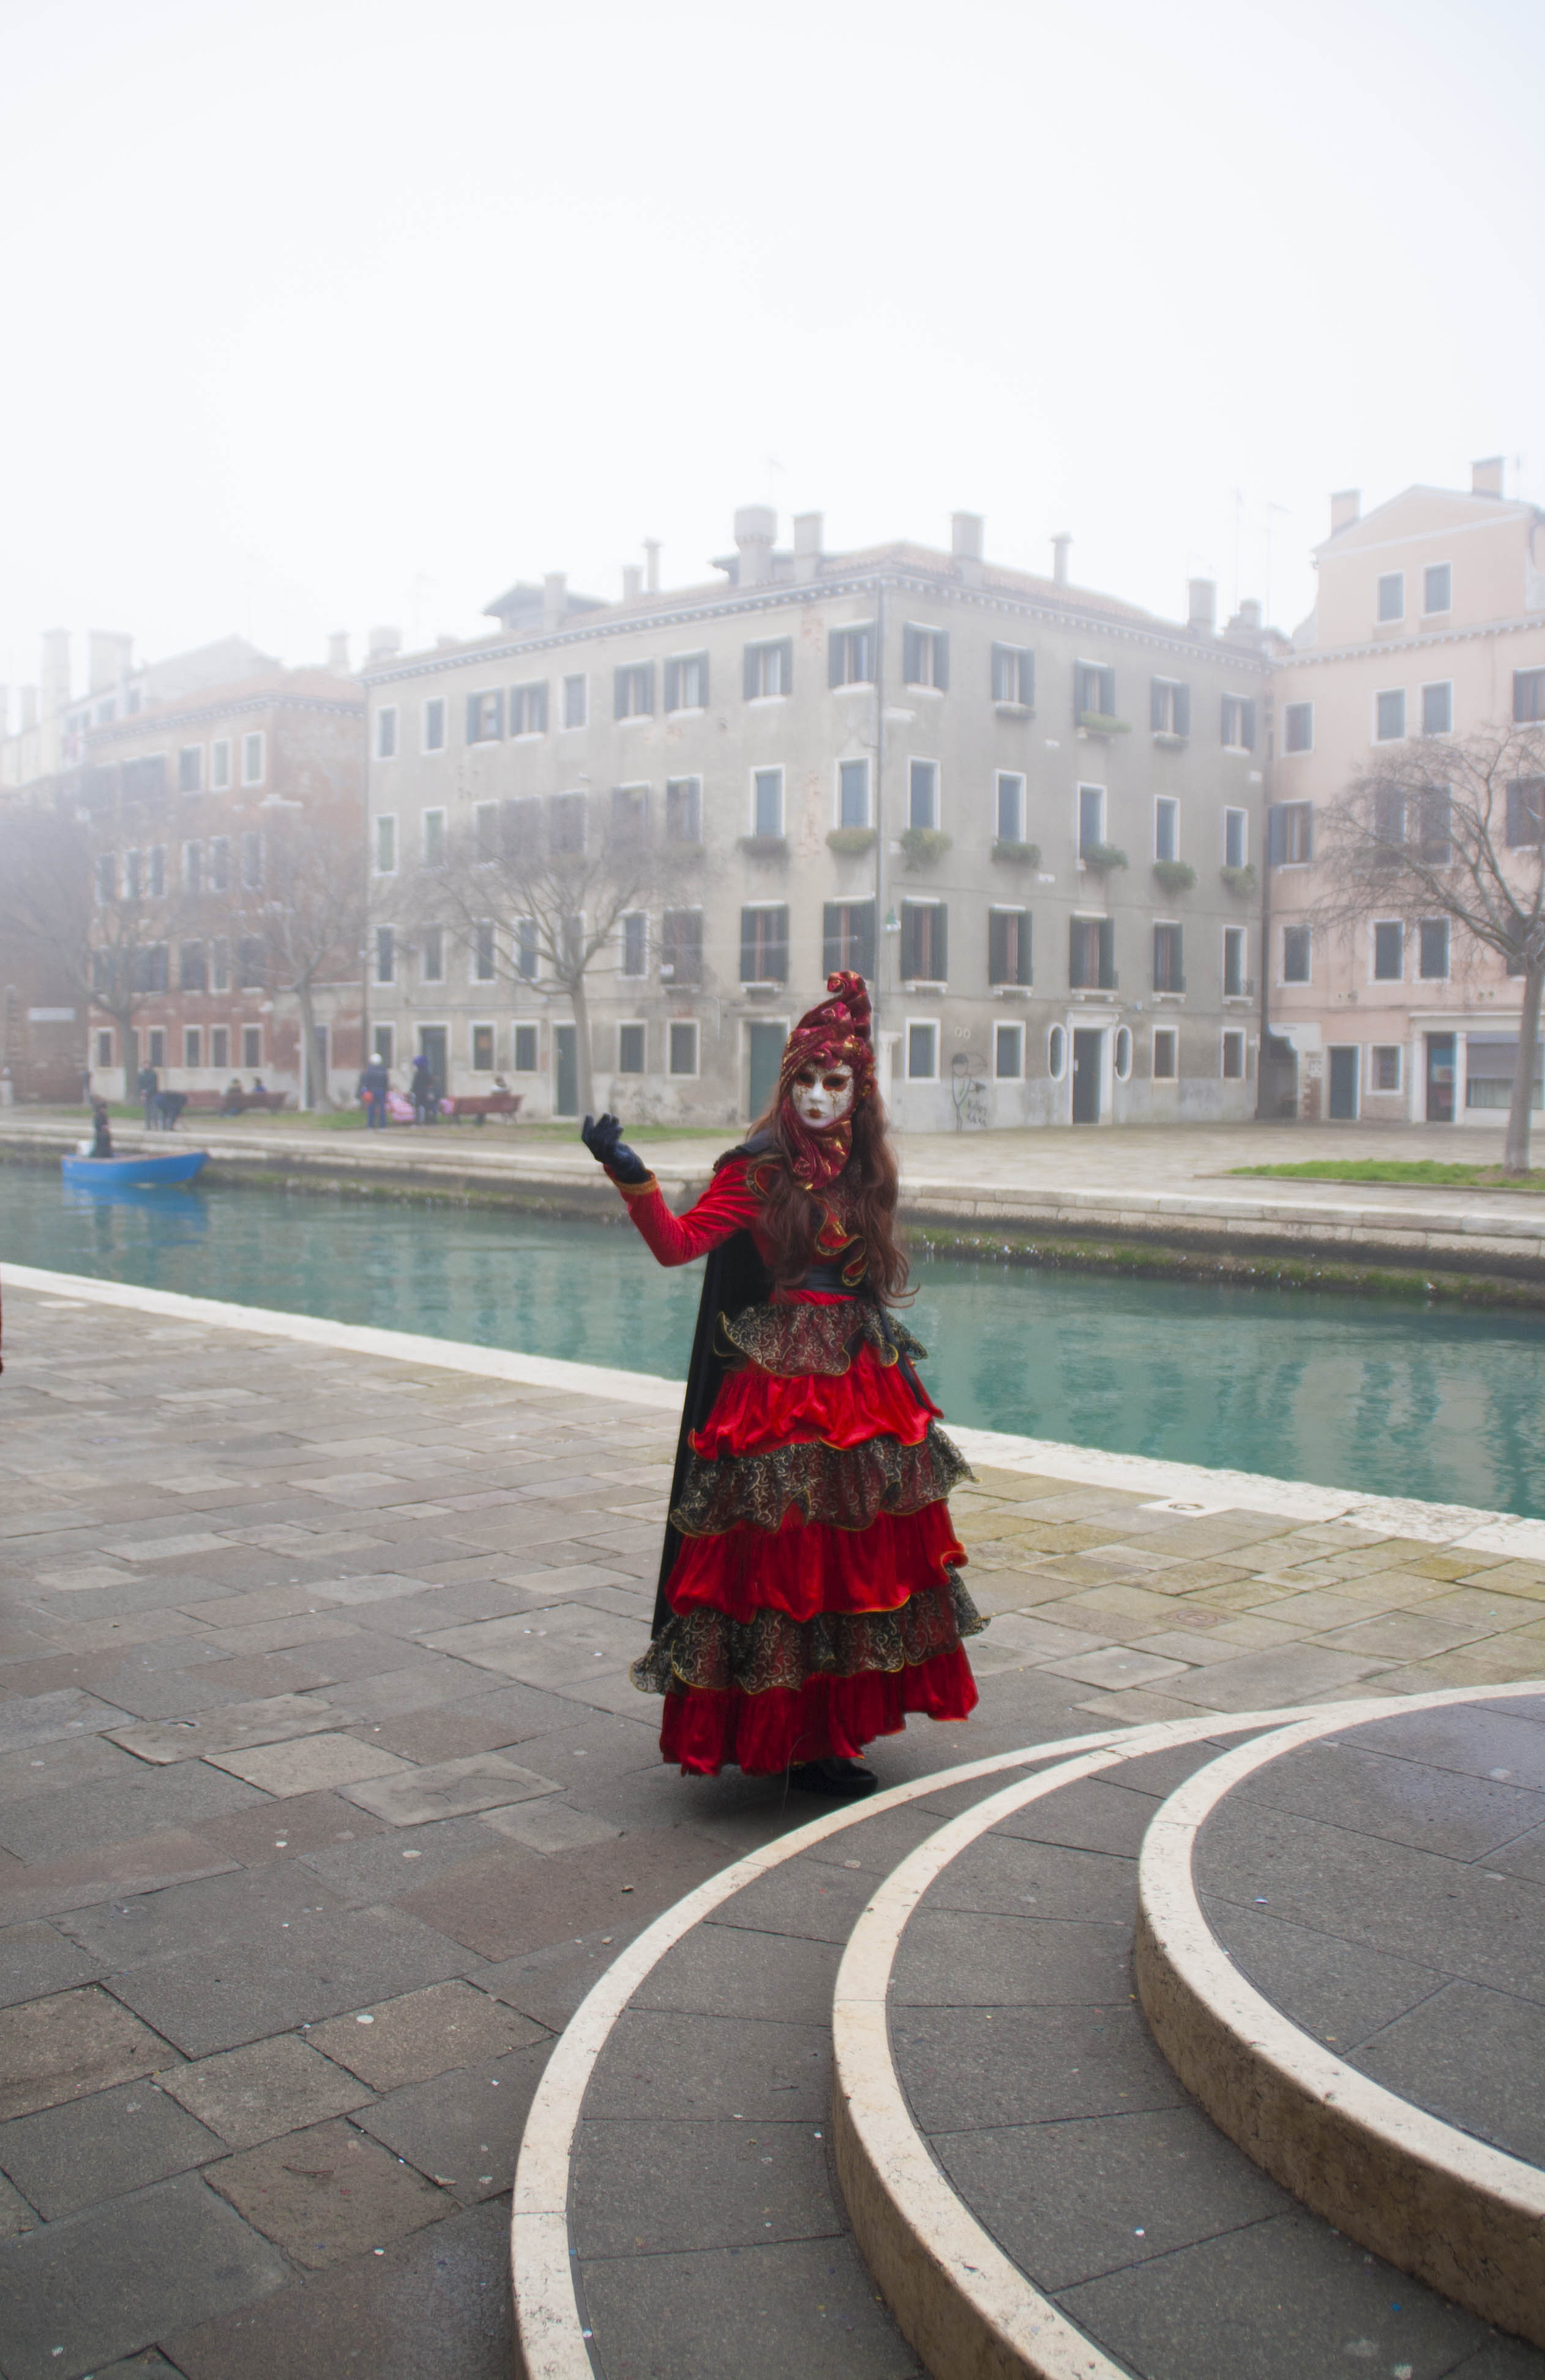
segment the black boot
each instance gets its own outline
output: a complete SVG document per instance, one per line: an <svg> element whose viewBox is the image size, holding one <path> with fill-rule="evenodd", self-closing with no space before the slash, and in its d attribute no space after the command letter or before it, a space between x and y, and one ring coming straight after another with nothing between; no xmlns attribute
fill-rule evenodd
<svg viewBox="0 0 1545 2380"><path fill-rule="evenodd" d="M828 1757L821 1760L793 1765L787 1772L790 1789L841 1799L858 1799L876 1791L878 1780L874 1773L852 1759Z"/></svg>

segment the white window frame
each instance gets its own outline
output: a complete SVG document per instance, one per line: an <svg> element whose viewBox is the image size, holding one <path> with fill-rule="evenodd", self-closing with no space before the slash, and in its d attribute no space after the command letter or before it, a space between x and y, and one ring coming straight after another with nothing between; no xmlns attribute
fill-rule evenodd
<svg viewBox="0 0 1545 2380"><path fill-rule="evenodd" d="M476 921L470 955L469 980L476 985L487 985L498 981L497 920L486 918ZM483 952L481 939L485 932L488 936L488 965L485 972L482 963Z"/></svg>
<svg viewBox="0 0 1545 2380"><path fill-rule="evenodd" d="M1406 689L1403 686L1375 689L1372 698L1370 722L1370 741L1375 744L1391 744L1407 739L1409 723ZM1380 731L1380 705L1381 701L1395 696L1399 697L1401 707L1401 726L1396 735L1383 736Z"/></svg>
<svg viewBox="0 0 1545 2380"><path fill-rule="evenodd" d="M1405 594L1405 571L1402 569L1392 572L1381 573L1376 576L1374 622L1377 626L1389 626L1404 622L1406 615ZM1383 589L1391 584L1398 585L1399 600L1399 611L1386 613L1383 604Z"/></svg>
<svg viewBox="0 0 1545 2380"><path fill-rule="evenodd" d="M706 648L696 647L687 650L666 656L666 667L675 662L677 668L677 688L680 692L680 666L689 663L701 663L706 679L711 655ZM706 702L689 703L678 703L675 709L668 709L663 706L664 686L663 682L663 716L682 717L701 715L708 707Z"/></svg>
<svg viewBox="0 0 1545 2380"><path fill-rule="evenodd" d="M994 771L992 795L992 840L999 842L1023 842L1027 840L1025 830L1028 823L1028 779L1025 771L1001 770ZM1013 836L1004 836L1002 827L1003 789L1006 783L1017 786L1017 803L1018 832Z"/></svg>
<svg viewBox="0 0 1545 2380"><path fill-rule="evenodd" d="M535 1021L517 1019L511 1022L510 1071L526 1075L538 1075L542 1074L540 1026ZM520 1064L518 1055L522 1035L530 1034L533 1055L532 1064L528 1068Z"/></svg>
<svg viewBox="0 0 1545 2380"><path fill-rule="evenodd" d="M165 1048L166 1044L166 1028L163 1026L151 1026L147 1033L147 1062L159 1072L166 1070Z"/></svg>
<svg viewBox="0 0 1545 2380"><path fill-rule="evenodd" d="M1414 983L1446 983L1453 978L1453 925L1451 919L1444 917L1417 919L1416 930L1416 972L1412 979ZM1429 925L1442 925L1445 929L1444 950L1445 965L1442 976L1427 975L1422 968L1421 942L1423 930Z"/></svg>
<svg viewBox="0 0 1545 2380"><path fill-rule="evenodd" d="M183 1028L182 1071L203 1071L202 1047L203 1039L201 1029L198 1025L185 1025Z"/></svg>
<svg viewBox="0 0 1545 2380"><path fill-rule="evenodd" d="M1233 706L1240 725L1243 725L1245 710L1255 698L1226 693L1222 698L1223 701ZM1233 753L1250 754L1254 747L1242 742L1231 743L1224 738L1222 749Z"/></svg>
<svg viewBox="0 0 1545 2380"><path fill-rule="evenodd" d="M470 1074L487 1073L491 1075L498 1072L498 1029L496 1020L489 1018L468 1018L468 1069ZM488 1068L479 1068L476 1062L476 1035L484 1029L492 1036L492 1057Z"/></svg>
<svg viewBox="0 0 1545 2380"><path fill-rule="evenodd" d="M1245 1026L1224 1026L1220 1032L1219 1051L1220 1080L1247 1082L1248 1053L1247 1036ZM1232 1075L1227 1072L1227 1054L1230 1042L1237 1042L1239 1049L1239 1068L1237 1073Z"/></svg>
<svg viewBox="0 0 1545 2380"><path fill-rule="evenodd" d="M183 890L189 894L200 895L203 892L204 847L201 842L196 839L183 842L182 850L182 868L181 879Z"/></svg>
<svg viewBox="0 0 1545 2380"><path fill-rule="evenodd" d="M201 744L177 747L177 792L184 796L195 795L204 791L204 748ZM196 759L195 783L186 786L182 783L183 761L190 756Z"/></svg>
<svg viewBox="0 0 1545 2380"><path fill-rule="evenodd" d="M397 962L398 956L395 930L392 925L378 923L372 933L371 950L371 981L378 989L395 986L397 980ZM385 947L390 951L391 971L387 974L381 973L381 959L383 952L383 937L387 938Z"/></svg>
<svg viewBox="0 0 1545 2380"><path fill-rule="evenodd" d="M1366 1055L1366 1097L1387 1099L1403 1096L1405 1086L1405 1045L1398 1042L1364 1045ZM1393 1087L1380 1085L1376 1079L1376 1057L1381 1052L1391 1050L1394 1052L1396 1062L1396 1080Z"/></svg>
<svg viewBox="0 0 1545 2380"><path fill-rule="evenodd" d="M1283 704L1281 750L1283 757L1297 759L1311 754L1315 747L1315 706L1313 698ZM1291 715L1302 715L1307 718L1308 740L1301 745L1290 745L1288 741L1288 720Z"/></svg>
<svg viewBox="0 0 1545 2380"><path fill-rule="evenodd" d="M513 972L518 982L535 984L540 980L541 962L539 935L536 917L526 914L520 914L512 918L510 927ZM529 948L532 965L529 975L526 972L522 964L527 938L521 930L527 927L530 927ZM539 1068L530 1071L542 1071Z"/></svg>
<svg viewBox="0 0 1545 2380"><path fill-rule="evenodd" d="M420 984L443 986L447 982L446 953L446 930L442 925L432 924L423 928L420 952L419 979ZM432 968L431 964L432 950L437 962Z"/></svg>
<svg viewBox="0 0 1545 2380"><path fill-rule="evenodd" d="M927 664L931 671L937 669L938 639L948 637L948 631L930 623L911 621L904 623L904 654L906 630L927 641ZM904 679L908 693L922 693L942 697L948 689L939 686L933 676L924 679Z"/></svg>
<svg viewBox="0 0 1545 2380"><path fill-rule="evenodd" d="M241 738L241 783L244 788L261 785L266 781L266 731L261 730L243 731ZM250 766L254 745L256 748L256 769Z"/></svg>
<svg viewBox="0 0 1545 2380"><path fill-rule="evenodd" d="M1221 929L1220 956L1220 982L1222 998L1226 1001L1247 1000L1252 996L1247 988L1249 982L1248 963L1248 928L1242 924L1224 924ZM1238 936L1241 957L1239 975L1241 989L1235 993L1227 990L1227 960L1230 938Z"/></svg>
<svg viewBox="0 0 1545 2380"><path fill-rule="evenodd" d="M1077 784L1074 793L1074 818L1073 821L1075 848L1079 856L1078 863L1081 868L1083 849L1082 828L1083 795L1087 793L1099 795L1100 800L1100 832L1095 842L1102 844L1108 840L1108 789L1105 785L1080 780Z"/></svg>
<svg viewBox="0 0 1545 2380"><path fill-rule="evenodd" d="M943 810L942 765L936 757L909 755L907 759L906 820L908 831L912 829L913 784L913 771L919 768L932 771L932 817L925 832L938 832Z"/></svg>
<svg viewBox="0 0 1545 2380"><path fill-rule="evenodd" d="M1026 1067L1026 1027L1022 1022L1015 1020L996 1020L993 1026L993 1066L992 1080L997 1081L1024 1081ZM1016 1065L1010 1070L1001 1064L1000 1054L1005 1036L1016 1036L1018 1057Z"/></svg>
<svg viewBox="0 0 1545 2380"><path fill-rule="evenodd" d="M646 909L635 909L621 913L618 919L618 944L620 954L617 970L619 981L637 982L647 979L649 974L651 939L650 931L649 914ZM630 970L627 965L627 927L634 918L641 921L643 948L642 965L636 971Z"/></svg>
<svg viewBox="0 0 1545 2380"><path fill-rule="evenodd" d="M1311 921L1305 919L1283 920L1279 929L1279 963L1276 981L1278 989L1304 989L1312 985L1315 950L1315 938ZM1288 978L1285 971L1286 960L1286 936L1290 932L1302 931L1307 937L1308 970L1302 978Z"/></svg>
<svg viewBox="0 0 1545 2380"><path fill-rule="evenodd" d="M941 1024L937 1017L908 1017L904 1024L904 1048L906 1058L906 1080L909 1083L936 1083L941 1079L939 1070L941 1034ZM926 1031L932 1035L932 1071L927 1074L914 1073L912 1069L912 1038L914 1031Z"/></svg>
<svg viewBox="0 0 1545 2380"><path fill-rule="evenodd" d="M1249 838L1249 814L1247 809L1233 805L1224 807L1222 815L1223 866L1248 866ZM1228 857L1229 822L1232 818L1240 820L1240 846L1244 856L1238 862L1231 862Z"/></svg>
<svg viewBox="0 0 1545 2380"><path fill-rule="evenodd" d="M703 842L703 820L702 780L700 775L683 776L665 780L663 813L662 822L663 845L667 851L675 844L678 848L690 849L700 848ZM672 837L669 832L672 791L678 786L695 787L696 820L698 832L696 839Z"/></svg>
<svg viewBox="0 0 1545 2380"><path fill-rule="evenodd" d="M420 750L426 757L442 753L447 748L447 728L448 711L447 698L443 696L426 697L421 707L420 730ZM440 735L437 742L431 742L431 714L438 709Z"/></svg>
<svg viewBox="0 0 1545 2380"><path fill-rule="evenodd" d="M1033 715L1034 703L1024 699L1025 678L1028 675L1033 692L1034 674L1034 649L1009 644L1001 639L994 639L990 650L990 687L996 674L996 660L1000 652L1014 657L1014 678L1020 690L1016 698L999 694L993 689L992 698L995 709L1002 716L1021 717Z"/></svg>
<svg viewBox="0 0 1545 2380"><path fill-rule="evenodd" d="M1153 802L1153 859L1156 864L1165 859L1177 862L1181 859L1181 831L1182 807L1178 795L1157 795ZM1167 809L1174 813L1174 849L1167 856L1160 852L1160 827L1161 814Z"/></svg>
<svg viewBox="0 0 1545 2380"><path fill-rule="evenodd" d="M1368 980L1369 985L1404 985L1407 979L1408 937L1404 918L1374 917L1369 920ZM1381 976L1376 973L1378 931L1380 928L1393 926L1401 936L1401 968L1398 977Z"/></svg>
<svg viewBox="0 0 1545 2380"><path fill-rule="evenodd" d="M908 891L903 895L902 907L938 909L948 907L944 895L915 892ZM943 993L948 989L945 978L903 978L904 988L908 990L929 990ZM931 944L934 939L931 930ZM898 950L898 965L901 955ZM937 954L931 950L931 955Z"/></svg>
<svg viewBox="0 0 1545 2380"><path fill-rule="evenodd" d="M98 1028L95 1033L95 1067L101 1070L111 1070L116 1063L114 1033L112 1028Z"/></svg>
<svg viewBox="0 0 1545 2380"><path fill-rule="evenodd" d="M372 757L378 762L394 761L398 756L399 740L398 736L399 714L395 703L380 707L374 714L374 734L372 741Z"/></svg>
<svg viewBox="0 0 1545 2380"><path fill-rule="evenodd" d="M526 706L524 698L541 687L545 698L544 706L549 721L551 717L551 681L542 680L514 682L505 689L505 711L509 741L528 744L541 741L549 732L547 727L516 729L517 698L521 698L519 708L523 716Z"/></svg>
<svg viewBox="0 0 1545 2380"><path fill-rule="evenodd" d="M846 827L847 831L863 832L873 831L872 771L869 756L839 758L833 766L833 825L840 831ZM845 770L855 768L862 771L864 791L863 808L864 814L861 827L856 828L843 819L843 777Z"/></svg>
<svg viewBox="0 0 1545 2380"><path fill-rule="evenodd" d="M787 940L786 925L789 905L785 901L752 900L741 904L740 916L742 926L741 941L744 944L743 922L748 912L760 915L782 914L785 920L785 944ZM740 977L742 990L753 988L785 990L786 978L782 979L760 977Z"/></svg>
<svg viewBox="0 0 1545 2380"><path fill-rule="evenodd" d="M232 745L229 736L213 739L210 748L209 790L223 791L230 790L232 783Z"/></svg>
<svg viewBox="0 0 1545 2380"><path fill-rule="evenodd" d="M780 763L753 768L748 773L748 835L759 838L784 839L786 833L786 781L785 769ZM759 779L776 777L778 826L771 831L759 822Z"/></svg>
<svg viewBox="0 0 1545 2380"><path fill-rule="evenodd" d="M617 1059L616 1073L631 1080L641 1080L647 1077L649 1069L648 1026L646 1018L625 1017L617 1020ZM639 1070L624 1070L621 1062L622 1051L621 1036L625 1030L636 1029L644 1036L643 1047L644 1065Z"/></svg>
<svg viewBox="0 0 1545 2380"><path fill-rule="evenodd" d="M1422 565L1422 618L1426 619L1450 616L1453 611L1453 562L1443 561ZM1428 581L1431 572L1440 569L1448 571L1448 601L1441 607L1429 608L1428 604Z"/></svg>
<svg viewBox="0 0 1545 2380"><path fill-rule="evenodd" d="M443 866L447 825L447 813L444 808L431 806L420 813L420 860L425 868ZM430 820L439 820L440 860L436 862L430 858Z"/></svg>
<svg viewBox="0 0 1545 2380"><path fill-rule="evenodd" d="M788 656L788 676L792 681L792 664L791 639L786 638L755 638L747 640L747 650L763 657L774 650ZM749 705L778 703L789 700L791 693L791 684L775 692L760 692L746 698ZM766 675L765 658L758 661L757 675L760 685Z"/></svg>
<svg viewBox="0 0 1545 2380"><path fill-rule="evenodd" d="M698 1079L700 1070L701 1034L699 1020L671 1017L666 1020L665 1051L667 1077L678 1080ZM678 1032L686 1032L691 1035L692 1062L690 1068L678 1068L675 1064L675 1038Z"/></svg>
<svg viewBox="0 0 1545 2380"><path fill-rule="evenodd" d="M1179 1032L1177 1026L1154 1025L1151 1034L1150 1073L1151 1082L1176 1083L1180 1080L1179 1067ZM1158 1066L1158 1045L1162 1038L1168 1040L1173 1062L1173 1071L1161 1073Z"/></svg>
<svg viewBox="0 0 1545 2380"><path fill-rule="evenodd" d="M1420 732L1423 736L1429 735L1452 735L1454 731L1454 682L1450 680L1423 682L1418 690L1421 708L1421 723ZM1448 697L1448 723L1446 727L1429 729L1426 722L1427 696L1444 689Z"/></svg>
<svg viewBox="0 0 1545 2380"><path fill-rule="evenodd" d="M383 879L395 877L398 871L398 854L397 816L394 813L378 813L372 821L371 856L373 876ZM381 866L382 832L383 829L389 830L391 866Z"/></svg>
<svg viewBox="0 0 1545 2380"><path fill-rule="evenodd" d="M828 634L848 637L866 632L870 641L871 670L879 667L879 658L876 644L876 623L872 617L869 619L833 624ZM832 693L837 695L861 690L867 693L872 692L877 685L876 675L872 674L863 678L845 678L839 685L827 688Z"/></svg>
<svg viewBox="0 0 1545 2380"><path fill-rule="evenodd" d="M243 1020L238 1027L241 1037L241 1067L243 1071L261 1073L267 1062L263 1055L264 1036L262 1025ZM250 1044L254 1038L256 1042L258 1055L254 1058L250 1053Z"/></svg>
<svg viewBox="0 0 1545 2380"><path fill-rule="evenodd" d="M577 733L589 726L589 673L568 673L561 679L563 718L559 733ZM579 706L582 716L571 722L568 716L570 687L577 685L580 689Z"/></svg>

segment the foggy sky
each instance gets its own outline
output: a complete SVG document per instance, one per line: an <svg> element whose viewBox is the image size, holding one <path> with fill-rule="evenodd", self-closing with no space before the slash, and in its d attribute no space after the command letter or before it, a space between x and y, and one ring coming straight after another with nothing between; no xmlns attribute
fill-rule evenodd
<svg viewBox="0 0 1545 2380"><path fill-rule="evenodd" d="M702 581L741 503L823 511L831 547L902 535L945 544L952 508L984 512L991 559L1044 570L1054 531L1073 532L1072 577L1175 614L1188 574L1215 574L1223 603L1265 591L1267 519L1272 527L1271 613L1289 626L1313 601L1308 549L1327 531L1327 491L1360 484L1369 504L1417 480L1466 487L1473 456L1505 453L1511 488L1545 500L1539 231L1545 12L1523 0L1312 0L1288 10L1241 0L580 0L538 8L517 0L0 0L0 197L7 358L0 382L0 677L33 679L41 629L88 626L130 630L147 659L237 630L292 662L321 660L329 630L394 621L412 644L482 631L481 606L515 579L566 568L576 588L612 598L644 537L663 539L665 585Z"/></svg>

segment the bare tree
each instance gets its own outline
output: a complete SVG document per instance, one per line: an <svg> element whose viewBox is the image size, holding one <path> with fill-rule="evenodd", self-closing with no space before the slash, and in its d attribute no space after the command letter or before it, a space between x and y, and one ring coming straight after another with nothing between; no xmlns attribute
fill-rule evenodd
<svg viewBox="0 0 1545 2380"><path fill-rule="evenodd" d="M1322 891L1313 911L1319 921L1346 933L1376 914L1419 928L1423 920L1446 919L1470 945L1495 953L1523 984L1517 1049L1502 1171L1520 1176L1529 1170L1529 1137L1545 962L1545 737L1536 729L1492 730L1466 739L1425 738L1404 746L1355 778L1337 800L1320 814Z"/></svg>
<svg viewBox="0 0 1545 2380"><path fill-rule="evenodd" d="M101 846L88 819L68 809L63 797L57 806L17 806L0 820L0 937L28 952L62 984L67 984L81 1014L92 1009L113 1019L125 1041L141 1008L168 989L168 900L152 883L148 853L120 854Z"/></svg>
<svg viewBox="0 0 1545 2380"><path fill-rule="evenodd" d="M264 832L262 887L243 893L237 919L263 942L270 990L296 1002L299 1015L301 1048L301 1104L305 1110L332 1106L325 1071L318 1063L314 994L321 986L356 979L367 917L368 900L359 836L351 820L308 813L295 804L282 821Z"/></svg>
<svg viewBox="0 0 1545 2380"><path fill-rule="evenodd" d="M576 1027L578 1103L581 1112L594 1106L589 1002L590 978L615 960L627 914L644 910L665 879L663 852L650 819L647 793L628 788L613 795L609 810L599 819L590 795L578 793L479 804L469 828L448 832L442 850L404 881L398 892L396 915L420 938L432 931L446 932L468 953L473 979L529 991L556 991L567 1000Z"/></svg>

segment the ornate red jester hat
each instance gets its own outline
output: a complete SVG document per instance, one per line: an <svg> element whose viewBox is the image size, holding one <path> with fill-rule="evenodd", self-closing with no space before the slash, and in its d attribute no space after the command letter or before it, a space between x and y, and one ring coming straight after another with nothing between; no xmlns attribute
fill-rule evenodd
<svg viewBox="0 0 1545 2380"><path fill-rule="evenodd" d="M851 1149L853 1110L874 1093L873 1054L870 1035L870 1002L862 977L841 970L827 977L827 998L806 1013L788 1037L780 1071L780 1124L794 1175L808 1191L820 1190L833 1183L845 1167ZM817 1131L805 1124L794 1106L790 1090L805 1068L827 1069L839 1065L850 1067L854 1080L853 1108L847 1116Z"/></svg>

